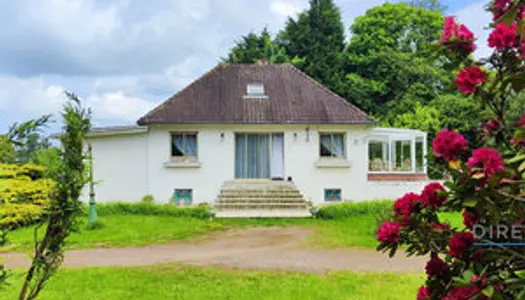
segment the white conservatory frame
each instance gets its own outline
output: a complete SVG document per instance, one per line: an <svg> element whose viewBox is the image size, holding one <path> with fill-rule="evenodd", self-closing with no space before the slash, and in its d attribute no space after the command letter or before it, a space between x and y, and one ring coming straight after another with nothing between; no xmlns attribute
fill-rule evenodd
<svg viewBox="0 0 525 300"><path fill-rule="evenodd" d="M408 129L386 128L374 128L368 137L366 142L367 164L367 170L369 174L427 174L427 134L423 131ZM400 152L402 153L404 146L408 144L410 147L410 156L403 160L401 168L393 165L400 162L395 162L396 156L396 142L401 142ZM370 143L374 142L383 144L382 149L382 158L375 157L371 162ZM417 164L418 160L416 156L418 143L420 143L422 157L420 157L420 165ZM404 158L403 153L400 158ZM406 161L410 159L408 163Z"/></svg>

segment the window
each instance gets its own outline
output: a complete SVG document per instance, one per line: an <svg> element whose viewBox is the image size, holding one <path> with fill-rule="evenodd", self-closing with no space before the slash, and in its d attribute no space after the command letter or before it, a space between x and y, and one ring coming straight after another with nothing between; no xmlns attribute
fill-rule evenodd
<svg viewBox="0 0 525 300"><path fill-rule="evenodd" d="M389 148L388 142L382 141L369 141L369 171L389 171L389 155L388 146Z"/></svg>
<svg viewBox="0 0 525 300"><path fill-rule="evenodd" d="M344 134L320 134L320 157L337 157L342 158L345 154L344 138Z"/></svg>
<svg viewBox="0 0 525 300"><path fill-rule="evenodd" d="M324 198L326 202L339 202L342 200L341 193L341 189L325 189L324 192Z"/></svg>
<svg viewBox="0 0 525 300"><path fill-rule="evenodd" d="M392 170L397 171L412 171L411 148L411 140L397 140L392 142Z"/></svg>
<svg viewBox="0 0 525 300"><path fill-rule="evenodd" d="M415 150L416 154L416 172L420 172L418 173L424 172L424 142L422 137L417 137L419 138L416 138Z"/></svg>
<svg viewBox="0 0 525 300"><path fill-rule="evenodd" d="M252 83L247 85L247 96L250 97L263 97L265 96L264 89L264 85L260 83Z"/></svg>
<svg viewBox="0 0 525 300"><path fill-rule="evenodd" d="M173 197L173 201L175 205L182 206L187 206L192 204L192 189L175 189Z"/></svg>
<svg viewBox="0 0 525 300"><path fill-rule="evenodd" d="M171 157L197 157L197 134L193 133L172 133L171 138L172 138L171 149Z"/></svg>

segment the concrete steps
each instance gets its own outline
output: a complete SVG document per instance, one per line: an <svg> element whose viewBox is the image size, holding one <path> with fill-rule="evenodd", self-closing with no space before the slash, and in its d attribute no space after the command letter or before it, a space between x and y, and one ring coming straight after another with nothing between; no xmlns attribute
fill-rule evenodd
<svg viewBox="0 0 525 300"><path fill-rule="evenodd" d="M255 218L288 217L311 217L310 208L298 189L292 182L282 181L274 181L266 179L248 179L244 180L234 180L225 182L221 188L221 191L214 205L217 218Z"/></svg>

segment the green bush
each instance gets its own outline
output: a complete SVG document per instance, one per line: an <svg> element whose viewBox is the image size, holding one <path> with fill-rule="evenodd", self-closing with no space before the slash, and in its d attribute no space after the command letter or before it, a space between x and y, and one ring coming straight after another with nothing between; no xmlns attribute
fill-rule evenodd
<svg viewBox="0 0 525 300"><path fill-rule="evenodd" d="M154 196L152 195L148 195L150 194L143 196L141 201L144 203L153 203L154 201Z"/></svg>
<svg viewBox="0 0 525 300"><path fill-rule="evenodd" d="M97 211L99 215L126 214L149 215L169 216L178 217L189 217L205 219L209 217L206 212L211 208L208 206L178 207L171 204L159 204L140 202L141 203L136 203L114 202L116 203L97 204Z"/></svg>
<svg viewBox="0 0 525 300"><path fill-rule="evenodd" d="M392 201L388 201L377 201L353 202L349 202L337 204L333 204L319 207L319 211L317 212L316 216L321 219L342 219L362 215L370 214L374 214L380 217L388 217L391 213Z"/></svg>

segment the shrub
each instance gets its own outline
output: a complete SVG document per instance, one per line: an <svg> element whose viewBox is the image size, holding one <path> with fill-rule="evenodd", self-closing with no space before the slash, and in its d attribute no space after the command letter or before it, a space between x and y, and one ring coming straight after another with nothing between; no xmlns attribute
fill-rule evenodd
<svg viewBox="0 0 525 300"><path fill-rule="evenodd" d="M40 220L44 214L44 209L41 205L27 204L5 204L0 206L0 217L1 215L0 223L3 229L14 229L19 227L26 226L33 224Z"/></svg>
<svg viewBox="0 0 525 300"><path fill-rule="evenodd" d="M361 215L370 214L374 214L378 216L382 216L387 217L391 210L392 201L368 201L364 202L355 202L357 203L348 202L337 204L332 204L324 206L319 207L319 210L316 216L321 219L342 219Z"/></svg>
<svg viewBox="0 0 525 300"><path fill-rule="evenodd" d="M178 217L190 217L204 219L209 217L206 212L211 208L208 206L178 207L171 204L165 204L143 203L145 202L135 203L117 202L113 203L97 204L97 211L99 215L126 214L149 215L169 216Z"/></svg>
<svg viewBox="0 0 525 300"><path fill-rule="evenodd" d="M150 194L143 196L141 200L144 203L153 203L154 201L154 196L152 195L148 195Z"/></svg>
<svg viewBox="0 0 525 300"><path fill-rule="evenodd" d="M481 127L478 134L483 147L471 149L462 135L450 129L443 129L431 144L437 162L448 172L449 180L442 186L437 183L428 184L420 195L411 193L399 198L393 205L395 216L383 223L377 232L378 250L387 251L392 257L400 246L406 246L407 255L430 256L426 266L427 280L416 295L419 300L455 299L461 300L514 299L525 299L525 249L524 244L525 204L525 113L521 107L522 118L517 122L507 122L508 101L525 90L525 34L523 30L525 0L515 1L491 1L487 7L494 15L495 24L491 24L494 29L489 38L489 46L496 49L490 57L476 62L469 53L475 48L473 36L465 34L468 30L465 26L457 24L453 17L447 17L442 40L444 65L462 69L456 79L457 88L474 101L479 101L491 116ZM456 227L440 220L440 212L462 213L464 226ZM471 50L467 54L459 51L466 46Z"/></svg>

